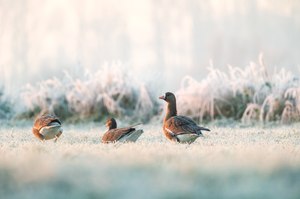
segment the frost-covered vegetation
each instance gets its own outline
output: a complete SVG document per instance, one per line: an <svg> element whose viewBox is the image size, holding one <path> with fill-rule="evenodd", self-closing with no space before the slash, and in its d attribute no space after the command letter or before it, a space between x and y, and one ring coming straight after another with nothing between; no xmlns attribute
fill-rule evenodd
<svg viewBox="0 0 300 199"><path fill-rule="evenodd" d="M183 77L180 88L175 93L177 97L178 110L180 114L187 115L200 122L207 122L231 119L246 124L273 122L288 124L294 122L299 122L300 114L300 81L298 77L283 68L279 70L271 69L264 64L261 56L258 64L252 62L244 68L229 66L227 71L221 71L212 66L208 68L207 75L203 80L197 80L189 76ZM32 118L41 112L55 112L62 120L70 122L92 120L102 120L109 116L114 116L123 120L135 122L140 121L147 123L161 117L161 111L164 105L153 93L153 89L143 81L135 79L133 74L129 71L122 70L120 63L105 66L93 73L81 69L78 75L65 72L62 78L54 78L31 84L26 85L16 97L14 108L15 118ZM0 110L4 112L11 108L7 102L1 101L0 95ZM160 90L155 92L163 94L166 90Z"/></svg>
<svg viewBox="0 0 300 199"><path fill-rule="evenodd" d="M12 115L12 106L9 101L5 98L3 90L3 88L0 84L0 120L3 119L7 119L11 117Z"/></svg>
<svg viewBox="0 0 300 199"><path fill-rule="evenodd" d="M86 71L84 75L80 75L76 78L66 72L62 79L54 78L43 81L33 85L27 85L22 91L20 95L21 100L18 107L20 110L17 117L32 117L42 112L53 112L61 118L65 120L74 121L85 119L102 120L109 116L120 117L124 119L129 118L136 121L147 121L158 112L158 104L147 87L143 83L138 81L130 74L121 69L119 64L110 66L106 66L94 73Z"/></svg>
<svg viewBox="0 0 300 199"><path fill-rule="evenodd" d="M261 55L259 64L251 63L243 69L242 68L229 66L227 72L223 72L211 66L208 73L207 77L200 81L195 80L191 77L185 77L182 81L181 88L177 91L179 110L182 114L192 115L192 117L201 121L209 121L217 119L230 118L241 121L246 124L251 124L258 121L262 122L279 121L286 124L292 122L299 121L300 101L300 83L299 78L283 68L279 70L271 70L267 68L263 62Z"/></svg>
<svg viewBox="0 0 300 199"><path fill-rule="evenodd" d="M56 144L52 141L40 142L31 134L31 123L12 125L0 126L0 198L22 199L41 198L45 199L82 198L204 198L214 199L227 198L233 199L246 198L271 198L275 199L283 198L290 199L300 197L300 137L299 126L291 126L283 128L262 129L258 128L218 128L210 126L212 131L204 134L204 138L200 138L191 145L172 144L163 137L160 125L149 125L143 126L145 132L136 143L117 145L107 145L100 143L100 138L106 130L95 123L87 123L83 125L64 125L64 133Z"/></svg>

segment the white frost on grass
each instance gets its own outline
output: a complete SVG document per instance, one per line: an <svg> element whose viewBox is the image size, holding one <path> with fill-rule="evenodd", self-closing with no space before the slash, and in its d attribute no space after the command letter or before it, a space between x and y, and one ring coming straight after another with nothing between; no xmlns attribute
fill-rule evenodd
<svg viewBox="0 0 300 199"><path fill-rule="evenodd" d="M136 143L108 145L100 143L100 138L105 131L104 127L94 123L82 125L70 125L64 126L65 132L57 143L50 141L43 143L32 137L30 124L18 125L13 129L9 126L1 126L0 131L0 198L50 198L158 198L276 198L298 198L300 194L300 133L298 126L265 129L259 128L223 128L211 127L212 132L205 133L204 138L199 138L193 145L172 144L164 138L161 131L161 126L144 126L144 133Z"/></svg>
<svg viewBox="0 0 300 199"><path fill-rule="evenodd" d="M199 121L229 118L238 120L241 119L243 123L248 124L259 121L263 122L278 121L285 124L299 121L300 111L300 83L299 78L295 76L290 72L283 69L271 71L264 65L261 54L259 64L251 63L243 69L238 67L228 66L228 70L224 72L217 69L212 66L208 69L209 71L207 77L200 81L198 81L188 76L182 80L181 87L176 93L178 97L178 103L180 113L191 116Z"/></svg>
<svg viewBox="0 0 300 199"><path fill-rule="evenodd" d="M187 115L200 122L227 119L241 121L247 125L259 122L265 123L272 122L287 124L300 121L300 82L298 77L283 68L279 70L268 70L261 55L258 64L252 62L244 68L229 66L225 72L210 66L206 77L200 81L186 75L182 80L180 88L175 93L177 98L178 110L180 114ZM94 120L99 122L109 116L114 116L127 121L137 121L147 122L155 120L159 114L162 103L158 101L158 96L155 96L150 84L135 79L131 71L125 71L121 63L113 63L104 66L94 72L84 71L84 67L79 69L79 74L71 74L66 72L62 79L54 78L45 80L25 87L20 93L15 96L15 104L10 104L17 118L32 118L41 112L53 112L63 120L73 122ZM5 110L0 98L0 114Z"/></svg>
<svg viewBox="0 0 300 199"><path fill-rule="evenodd" d="M61 118L70 120L95 119L99 120L104 119L109 116L128 117L135 120L146 121L150 119L157 111L158 107L150 92L143 83L136 80L133 75L121 69L120 63L115 63L110 65L106 65L101 69L94 73L86 71L77 78L73 75L66 72L62 79L55 78L46 80L34 85L27 85L19 95L22 100L18 100L18 108L17 113L26 117L31 117L41 112L53 112Z"/></svg>

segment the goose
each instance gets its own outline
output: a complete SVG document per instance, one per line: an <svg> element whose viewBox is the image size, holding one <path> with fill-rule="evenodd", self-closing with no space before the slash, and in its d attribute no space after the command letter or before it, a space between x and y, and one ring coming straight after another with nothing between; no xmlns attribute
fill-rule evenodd
<svg viewBox="0 0 300 199"><path fill-rule="evenodd" d="M108 129L105 133L102 138L102 143L106 143L123 142L134 142L140 137L143 132L142 128L137 130L133 127L138 125L140 125L139 124L123 128L117 128L117 123L115 119L113 118L108 118L106 122L106 126Z"/></svg>
<svg viewBox="0 0 300 199"><path fill-rule="evenodd" d="M159 99L161 99L167 102L167 110L163 123L163 132L167 139L180 143L186 143L190 144L192 143L198 138L202 136L202 131L211 131L207 128L205 128L197 125L191 118L184 116L177 116L176 98L174 94L170 92L166 92L164 96L159 97Z"/></svg>
<svg viewBox="0 0 300 199"><path fill-rule="evenodd" d="M61 122L58 117L53 114L44 114L38 117L37 117L34 123L32 130L33 134L40 140L44 141L45 140L55 139L54 141L56 142L57 140L61 135L63 131L62 127L61 126Z"/></svg>

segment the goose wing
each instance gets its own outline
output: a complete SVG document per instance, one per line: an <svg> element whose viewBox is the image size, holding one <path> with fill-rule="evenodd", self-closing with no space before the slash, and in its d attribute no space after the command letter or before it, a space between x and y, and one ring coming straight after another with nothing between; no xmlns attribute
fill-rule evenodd
<svg viewBox="0 0 300 199"><path fill-rule="evenodd" d="M165 123L164 128L170 133L174 135L185 134L195 134L199 135L203 134L201 132L202 130L209 131L210 131L209 129L202 127L198 126L193 120L187 117L183 116L175 116L173 117L172 117L168 120Z"/></svg>
<svg viewBox="0 0 300 199"><path fill-rule="evenodd" d="M127 128L122 128L116 129L112 129L108 131L103 135L102 140L103 143L107 143L114 142L119 140L123 137L129 134L136 129L134 128L129 127Z"/></svg>
<svg viewBox="0 0 300 199"><path fill-rule="evenodd" d="M43 115L35 120L34 124L34 128L39 130L43 127L47 126L52 123L56 122L60 124L61 124L61 122L55 115L47 114L48 115Z"/></svg>

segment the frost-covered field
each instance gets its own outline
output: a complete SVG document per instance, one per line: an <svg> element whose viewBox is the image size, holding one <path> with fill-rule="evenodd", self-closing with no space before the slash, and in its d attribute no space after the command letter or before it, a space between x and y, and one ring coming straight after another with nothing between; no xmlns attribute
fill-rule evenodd
<svg viewBox="0 0 300 199"><path fill-rule="evenodd" d="M2 124L0 128L0 198L20 198L24 199L39 198L74 198L188 198L300 198L300 134L299 125L271 128L224 128L210 126L212 132L206 133L204 138L198 140L192 145L186 145L174 144L166 141L162 135L160 124L142 126L145 132L137 143L118 145L105 145L100 143L100 137L106 129L98 123L91 123L71 125L64 125L64 134L57 143L50 141L43 143L34 138L31 133L31 123L27 122L23 123L19 122L15 124Z"/></svg>

